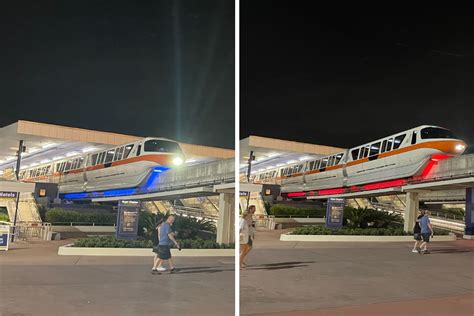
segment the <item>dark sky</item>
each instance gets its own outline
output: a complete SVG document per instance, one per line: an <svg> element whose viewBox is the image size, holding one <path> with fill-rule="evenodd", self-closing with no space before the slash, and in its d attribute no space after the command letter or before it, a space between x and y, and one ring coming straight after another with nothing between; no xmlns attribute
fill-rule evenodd
<svg viewBox="0 0 474 316"><path fill-rule="evenodd" d="M289 2L286 6L263 0L259 1L241 1L240 60L241 76L241 138L256 135L345 147L351 147L423 124L434 124L448 128L470 144L474 144L474 18L458 16L365 16L355 12L346 17L339 11L317 10L301 5L308 2Z"/></svg>
<svg viewBox="0 0 474 316"><path fill-rule="evenodd" d="M21 119L136 135L167 137L185 142L234 148L234 109L235 105L234 84L234 2L220 0L150 1L13 1L2 3L0 14L0 109L0 127Z"/></svg>

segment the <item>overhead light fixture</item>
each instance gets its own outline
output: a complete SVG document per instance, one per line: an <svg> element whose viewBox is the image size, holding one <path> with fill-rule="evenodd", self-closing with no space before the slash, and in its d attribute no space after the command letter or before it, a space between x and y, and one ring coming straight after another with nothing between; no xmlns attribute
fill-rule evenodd
<svg viewBox="0 0 474 316"><path fill-rule="evenodd" d="M268 153L267 156L267 157L271 158L272 157L278 156L281 154L273 152L272 153Z"/></svg>
<svg viewBox="0 0 474 316"><path fill-rule="evenodd" d="M41 160L42 165L43 163L47 163L51 161L50 159L43 159L45 160Z"/></svg>
<svg viewBox="0 0 474 316"><path fill-rule="evenodd" d="M38 163L33 163L30 165L31 167L39 165Z"/></svg>
<svg viewBox="0 0 474 316"><path fill-rule="evenodd" d="M85 147L87 148L83 148L82 151L84 153L90 152L96 150L96 148L94 147Z"/></svg>
<svg viewBox="0 0 474 316"><path fill-rule="evenodd" d="M25 169L29 167L28 165L22 165L21 167L20 165L20 170Z"/></svg>
<svg viewBox="0 0 474 316"><path fill-rule="evenodd" d="M276 165L276 167L280 167L285 165L282 163L280 163Z"/></svg>
<svg viewBox="0 0 474 316"><path fill-rule="evenodd" d="M57 144L55 143L48 143L44 145L42 145L42 147L43 149L51 147Z"/></svg>
<svg viewBox="0 0 474 316"><path fill-rule="evenodd" d="M52 158L53 161L65 158L64 156L57 156L55 157Z"/></svg>
<svg viewBox="0 0 474 316"><path fill-rule="evenodd" d="M273 166L270 166L266 167L267 170L272 169L275 167Z"/></svg>
<svg viewBox="0 0 474 316"><path fill-rule="evenodd" d="M260 169L256 172L260 172L264 171L264 169Z"/></svg>
<svg viewBox="0 0 474 316"><path fill-rule="evenodd" d="M72 151L74 152L70 152L65 155L68 157L70 157L78 154L78 152Z"/></svg>
<svg viewBox="0 0 474 316"><path fill-rule="evenodd" d="M196 159L187 159L185 162L186 164L191 163L193 163L197 161Z"/></svg>
<svg viewBox="0 0 474 316"><path fill-rule="evenodd" d="M300 161L304 161L310 159L310 157L306 156L301 157L299 159Z"/></svg>
<svg viewBox="0 0 474 316"><path fill-rule="evenodd" d="M287 161L287 164L291 164L297 162L296 160L291 160Z"/></svg>

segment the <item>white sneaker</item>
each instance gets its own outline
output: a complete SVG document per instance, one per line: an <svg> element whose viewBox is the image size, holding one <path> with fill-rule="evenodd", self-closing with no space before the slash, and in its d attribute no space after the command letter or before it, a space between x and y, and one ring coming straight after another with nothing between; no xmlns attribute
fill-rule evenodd
<svg viewBox="0 0 474 316"><path fill-rule="evenodd" d="M418 250L414 249L412 249L412 253L418 253Z"/></svg>
<svg viewBox="0 0 474 316"><path fill-rule="evenodd" d="M155 270L161 272L167 271L166 270L166 268L162 267L159 267Z"/></svg>

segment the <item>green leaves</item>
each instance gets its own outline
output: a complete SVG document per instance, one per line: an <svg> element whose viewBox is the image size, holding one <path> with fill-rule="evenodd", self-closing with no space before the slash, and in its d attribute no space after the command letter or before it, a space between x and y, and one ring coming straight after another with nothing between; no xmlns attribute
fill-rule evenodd
<svg viewBox="0 0 474 316"><path fill-rule="evenodd" d="M85 213L73 211L67 211L63 209L58 208L54 208L47 211L45 217L46 222L49 222L53 224L58 223L68 223L73 222L79 224L90 224L94 223L97 225L113 225L116 221L116 214L112 214L105 211L103 212Z"/></svg>
<svg viewBox="0 0 474 316"><path fill-rule="evenodd" d="M309 216L314 217L324 217L327 209L319 208L298 208L280 204L275 205L271 206L270 210L269 215L280 216L291 216L296 217L298 216L305 217Z"/></svg>
<svg viewBox="0 0 474 316"><path fill-rule="evenodd" d="M123 240L117 239L113 236L99 236L95 237L80 239L74 243L74 247L111 248L152 248L154 243L150 240L138 239L140 240ZM220 245L216 242L212 240L195 239L193 240L186 239L180 241L181 247L184 249L234 249L236 245L232 244L224 244Z"/></svg>

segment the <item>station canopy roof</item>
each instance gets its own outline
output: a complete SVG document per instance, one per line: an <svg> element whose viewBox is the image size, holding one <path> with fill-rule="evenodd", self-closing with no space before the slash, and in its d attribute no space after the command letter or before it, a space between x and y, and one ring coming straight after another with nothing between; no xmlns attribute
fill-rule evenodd
<svg viewBox="0 0 474 316"><path fill-rule="evenodd" d="M136 136L76 128L35 122L20 120L12 124L0 128L0 170L16 166L16 156L18 149L20 140L24 140L24 145L26 149L22 156L22 169L39 164L68 157L72 157L86 152L103 149L145 138ZM220 159L230 158L234 156L234 150L192 144L180 143L186 157L186 161L188 165L192 165ZM158 135L148 135L145 137L161 137Z"/></svg>
<svg viewBox="0 0 474 316"><path fill-rule="evenodd" d="M346 149L336 147L283 140L257 136L250 136L240 141L240 172L246 172L248 165L248 161L251 150L256 158L252 163L252 172L258 172L280 166L293 163L298 161L302 161L338 153Z"/></svg>

